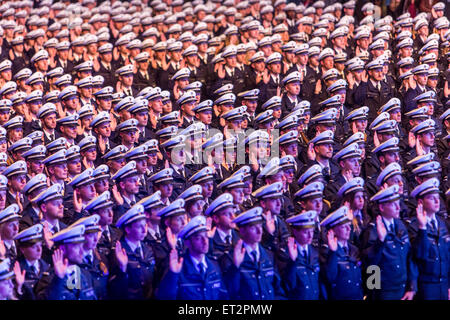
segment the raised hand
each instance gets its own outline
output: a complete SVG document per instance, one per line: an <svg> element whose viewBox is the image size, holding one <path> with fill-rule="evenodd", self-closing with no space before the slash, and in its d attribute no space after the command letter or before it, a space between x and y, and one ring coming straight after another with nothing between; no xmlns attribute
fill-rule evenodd
<svg viewBox="0 0 450 320"><path fill-rule="evenodd" d="M328 246L331 251L336 251L338 247L337 239L334 234L334 231L331 229L330 229L327 234L327 236Z"/></svg>
<svg viewBox="0 0 450 320"><path fill-rule="evenodd" d="M68 266L68 259L63 257L63 253L61 249L56 249L52 256L54 270L56 275L61 279L65 277Z"/></svg>
<svg viewBox="0 0 450 320"><path fill-rule="evenodd" d="M322 88L321 80L319 79L316 83L315 90L315 94L319 94L321 92Z"/></svg>
<svg viewBox="0 0 450 320"><path fill-rule="evenodd" d="M415 294L415 292L413 291L407 291L401 299L402 300L412 300Z"/></svg>
<svg viewBox="0 0 450 320"><path fill-rule="evenodd" d="M123 272L126 272L126 270L128 262L128 257L124 248L122 248L121 243L118 241L116 241L115 254L117 260L120 268Z"/></svg>
<svg viewBox="0 0 450 320"><path fill-rule="evenodd" d="M17 290L20 294L22 291L22 287L25 281L25 276L26 270L21 271L20 265L18 261L16 261L14 265L13 272L14 270L16 285L17 283Z"/></svg>
<svg viewBox="0 0 450 320"><path fill-rule="evenodd" d="M112 193L115 200L118 205L122 205L124 202L123 198L122 197L118 191L117 186L118 185L113 185L112 188Z"/></svg>
<svg viewBox="0 0 450 320"><path fill-rule="evenodd" d="M343 175L347 180L348 181L352 180L354 178L352 170L344 170L343 173Z"/></svg>
<svg viewBox="0 0 450 320"><path fill-rule="evenodd" d="M243 243L242 239L239 239L234 249L233 256L233 261L236 267L239 268L243 261L245 256L245 248L243 247Z"/></svg>
<svg viewBox="0 0 450 320"><path fill-rule="evenodd" d="M166 234L167 240L171 248L174 249L176 248L177 241L176 237L172 232L170 228L166 228Z"/></svg>
<svg viewBox="0 0 450 320"><path fill-rule="evenodd" d="M410 148L412 148L416 146L416 139L414 133L410 132L408 134L408 144Z"/></svg>
<svg viewBox="0 0 450 320"><path fill-rule="evenodd" d="M47 223L44 223L43 226L43 232L44 240L48 248L51 249L53 246L53 242L54 241L50 240L53 234L51 232Z"/></svg>
<svg viewBox="0 0 450 320"><path fill-rule="evenodd" d="M16 202L19 207L21 213L23 210L23 206L20 199L20 195L18 191L16 194Z"/></svg>
<svg viewBox="0 0 450 320"><path fill-rule="evenodd" d="M296 260L298 256L298 250L297 245L294 238L293 237L289 237L288 240L288 244L287 242L288 247L289 255L292 261L296 261Z"/></svg>
<svg viewBox="0 0 450 320"><path fill-rule="evenodd" d="M272 214L270 210L268 210L262 215L264 215L266 222L266 227L268 232L272 235L275 231L276 227L275 226L275 219Z"/></svg>
<svg viewBox="0 0 450 320"><path fill-rule="evenodd" d="M82 209L82 200L83 199L79 198L79 194L78 194L77 190L74 190L73 195L73 203L75 212L80 213L81 213Z"/></svg>
<svg viewBox="0 0 450 320"><path fill-rule="evenodd" d="M421 203L420 202L417 206L416 211L419 228L425 230L426 228L427 222L427 218L426 214L423 209L423 204Z"/></svg>
<svg viewBox="0 0 450 320"><path fill-rule="evenodd" d="M307 152L307 156L309 160L313 160L317 157L316 156L314 149L314 146L311 142L308 146Z"/></svg>
<svg viewBox="0 0 450 320"><path fill-rule="evenodd" d="M418 139L416 139L416 144L415 144L417 155L420 156L424 154L425 153L423 149L422 145Z"/></svg>
<svg viewBox="0 0 450 320"><path fill-rule="evenodd" d="M181 258L178 257L178 253L176 249L172 249L169 256L169 266L170 270L174 273L180 273L183 265L183 260L182 256Z"/></svg>
<svg viewBox="0 0 450 320"><path fill-rule="evenodd" d="M379 214L376 219L376 225L378 237L381 242L385 242L384 241L387 234L387 231L382 220L382 218Z"/></svg>
<svg viewBox="0 0 450 320"><path fill-rule="evenodd" d="M5 258L6 252L6 248L2 239L1 238L1 234L0 237L0 260L6 259Z"/></svg>
<svg viewBox="0 0 450 320"><path fill-rule="evenodd" d="M270 76L267 69L265 69L263 73L263 80L266 85L270 80Z"/></svg>

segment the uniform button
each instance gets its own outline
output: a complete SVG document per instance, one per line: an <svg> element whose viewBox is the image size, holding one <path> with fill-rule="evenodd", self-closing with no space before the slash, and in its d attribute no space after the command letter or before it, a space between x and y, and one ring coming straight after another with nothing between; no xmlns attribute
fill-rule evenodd
<svg viewBox="0 0 450 320"><path fill-rule="evenodd" d="M258 296L258 292L256 292L255 295Z"/></svg>
<svg viewBox="0 0 450 320"><path fill-rule="evenodd" d="M400 268L400 266L398 265L395 267Z"/></svg>
<svg viewBox="0 0 450 320"><path fill-rule="evenodd" d="M309 289L309 286L306 286L306 289Z"/></svg>
<svg viewBox="0 0 450 320"><path fill-rule="evenodd" d="M206 290L208 289L204 288L204 292L208 291Z"/></svg>
<svg viewBox="0 0 450 320"><path fill-rule="evenodd" d="M261 276L258 276L258 279L261 279Z"/></svg>
<svg viewBox="0 0 450 320"><path fill-rule="evenodd" d="M351 280L348 280L348 283L351 283Z"/></svg>

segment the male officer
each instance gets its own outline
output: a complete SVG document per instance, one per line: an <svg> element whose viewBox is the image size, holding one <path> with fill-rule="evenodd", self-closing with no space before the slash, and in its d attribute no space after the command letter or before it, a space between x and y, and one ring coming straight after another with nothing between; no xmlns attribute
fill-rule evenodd
<svg viewBox="0 0 450 320"><path fill-rule="evenodd" d="M362 236L362 241L361 245L363 260L366 266L375 265L379 266L381 271L381 288L374 290L368 292L372 299L377 300L412 300L416 290L416 280L415 267L412 262L412 253L407 230L400 218L400 189L398 185L392 185L392 186L382 189L370 199L377 203L380 215L376 217L376 223L372 222L364 232Z"/></svg>
<svg viewBox="0 0 450 320"><path fill-rule="evenodd" d="M128 210L133 206L140 200L139 193L139 179L138 172L136 168L136 161L131 161L115 173L111 178L116 184L123 200L123 202L116 205L114 212L114 221L116 221Z"/></svg>
<svg viewBox="0 0 450 320"><path fill-rule="evenodd" d="M449 278L449 254L448 231L445 222L435 214L439 211L440 204L439 187L439 179L433 178L424 182L415 188L411 193L411 197L417 198L417 217L412 219L409 229L414 259L419 271L417 297L421 300L449 300L450 292L448 280Z"/></svg>
<svg viewBox="0 0 450 320"><path fill-rule="evenodd" d="M30 201L35 198L39 194L47 188L47 176L44 174L38 174L30 179L24 187L23 192L24 196L26 196L29 203L23 208L22 212L22 216L20 220L20 230L23 230L32 226L36 224L40 221L39 215L40 211L39 207L34 202Z"/></svg>
<svg viewBox="0 0 450 320"><path fill-rule="evenodd" d="M103 300L107 298L107 286L109 271L108 273L107 257L101 256L99 251L97 248L97 244L99 239L98 235L101 230L101 228L99 224L100 216L94 213L93 215L86 217L80 219L69 227L72 227L80 225L85 225L85 234L84 232L85 241L82 248L84 257L83 261L80 265L80 268L88 271L92 278L93 288L98 299Z"/></svg>
<svg viewBox="0 0 450 320"><path fill-rule="evenodd" d="M14 239L18 233L19 229L20 209L17 204L12 204L5 209L0 212L0 234L4 252L2 252L2 257L10 259L14 263L18 256L18 251Z"/></svg>
<svg viewBox="0 0 450 320"><path fill-rule="evenodd" d="M100 218L98 224L100 227L101 234L99 237L97 244L97 249L102 257L109 257L109 256L114 245L121 237L121 231L113 225L113 207L114 203L111 199L110 191L105 191L97 197L92 200L86 205L85 210L89 213L93 215L98 215ZM101 177L99 174L96 178Z"/></svg>
<svg viewBox="0 0 450 320"><path fill-rule="evenodd" d="M321 166L322 170L322 174L324 178L327 183L331 181L338 172L338 167L331 161L333 154L334 135L331 130L327 130L320 133L311 140L309 146L309 151L313 150L315 153L309 152L313 155L310 159L310 165L317 164Z"/></svg>
<svg viewBox="0 0 450 320"><path fill-rule="evenodd" d="M321 251L321 270L323 274L327 289L327 298L331 300L362 300L363 294L361 271L359 256L359 249L348 241L350 237L350 221L348 217L348 208L343 206L330 214L321 222L321 226L327 228L327 236L328 244L323 245Z"/></svg>
<svg viewBox="0 0 450 320"><path fill-rule="evenodd" d="M282 206L283 184L282 182L274 182L274 183L263 186L254 192L253 196L258 199L259 205L264 211L266 222L261 244L266 248L275 254L282 246L284 246L289 236L289 232L287 228L286 224L280 216Z"/></svg>
<svg viewBox="0 0 450 320"><path fill-rule="evenodd" d="M41 278L36 285L36 296L38 300L96 300L97 298L94 291L90 274L79 266L83 260L83 252L82 247L85 240L84 236L85 226L81 225L73 227L66 228L53 235L51 239L57 249L54 252L52 257L53 261L53 267L50 271L50 274Z"/></svg>
<svg viewBox="0 0 450 320"><path fill-rule="evenodd" d="M262 224L264 219L262 214L264 210L260 207L255 207L237 216L233 221L238 226L241 239L236 244L232 255L230 254L224 264L222 270L224 274L224 279L228 285L228 289L231 299L262 300L284 298L284 292L281 286L279 275L272 255L260 244L263 232Z"/></svg>
<svg viewBox="0 0 450 320"><path fill-rule="evenodd" d="M296 215L289 218L285 221L290 225L294 237L289 237L286 248L279 252L280 260L279 268L286 290L287 298L295 300L318 300L320 296L320 287L319 276L320 272L319 259L319 252L317 247L312 245L317 213L310 210Z"/></svg>
<svg viewBox="0 0 450 320"><path fill-rule="evenodd" d="M228 254L232 251L232 247L235 245L239 238L238 233L234 230L232 222L235 216L234 214L235 210L234 209L233 196L228 193L223 193L214 200L208 207L205 212L205 215L212 218L216 229L210 243L210 256L215 260L221 262L224 254Z"/></svg>
<svg viewBox="0 0 450 320"><path fill-rule="evenodd" d="M42 258L42 248L44 239L43 232L43 226L40 224L36 224L24 230L16 235L15 239L18 245L21 255L18 260L21 270L25 271L25 279L20 300L32 300L36 299L34 292L34 288L36 284L43 276L48 274L50 267Z"/></svg>
<svg viewBox="0 0 450 320"><path fill-rule="evenodd" d="M142 205L136 204L120 217L116 224L117 227L122 229L123 233L121 240L116 242L116 258L112 267L111 288L110 294L112 299L140 300L152 298L154 291L154 285L153 281L155 269L155 258L152 248L143 242L147 233L146 216Z"/></svg>
<svg viewBox="0 0 450 320"><path fill-rule="evenodd" d="M183 240L187 250L181 259L178 258L178 254L176 250L172 249L170 255L169 269L161 280L158 295L159 299L209 300L228 299L227 290L225 284L222 279L222 274L217 262L208 258L206 255L209 249L209 239L207 234L206 219L204 216L196 216L182 229L178 236Z"/></svg>

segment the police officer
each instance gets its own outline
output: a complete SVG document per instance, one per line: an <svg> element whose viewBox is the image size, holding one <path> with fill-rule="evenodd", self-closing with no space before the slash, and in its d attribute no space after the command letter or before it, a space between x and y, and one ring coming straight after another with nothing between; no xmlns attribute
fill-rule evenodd
<svg viewBox="0 0 450 320"><path fill-rule="evenodd" d="M180 231L179 236L184 242L187 249L183 257L179 259L176 249L171 250L169 268L161 280L158 295L159 299L217 300L215 299L227 299L228 296L226 287L222 277L221 271L218 265L215 261L208 258L206 254L209 249L209 239L207 233L206 218L202 216L196 216Z"/></svg>

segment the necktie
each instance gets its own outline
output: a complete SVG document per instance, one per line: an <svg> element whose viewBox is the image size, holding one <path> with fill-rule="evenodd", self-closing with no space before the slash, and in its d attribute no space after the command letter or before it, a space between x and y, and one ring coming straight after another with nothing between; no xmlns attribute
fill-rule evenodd
<svg viewBox="0 0 450 320"><path fill-rule="evenodd" d="M133 206L136 204L136 201L132 200L130 200L130 205Z"/></svg>
<svg viewBox="0 0 450 320"><path fill-rule="evenodd" d="M110 65L108 65L107 64L106 69L109 73L111 70L111 69Z"/></svg>
<svg viewBox="0 0 450 320"><path fill-rule="evenodd" d="M390 223L389 230L391 233L395 233L394 226L393 222L391 225Z"/></svg>
<svg viewBox="0 0 450 320"><path fill-rule="evenodd" d="M436 231L437 227L436 226L436 222L434 219L430 221L431 231L434 231L432 232Z"/></svg>
<svg viewBox="0 0 450 320"><path fill-rule="evenodd" d="M108 242L109 242L111 241L110 236L109 230L106 228L103 232L104 235Z"/></svg>
<svg viewBox="0 0 450 320"><path fill-rule="evenodd" d="M55 225L56 226L52 227L51 232L54 234L58 232L58 227Z"/></svg>
<svg viewBox="0 0 450 320"><path fill-rule="evenodd" d="M50 133L50 140L53 141L55 140L55 136L53 132L51 135Z"/></svg>
<svg viewBox="0 0 450 320"><path fill-rule="evenodd" d="M86 257L87 262L90 264L92 264L93 259L91 254L88 254Z"/></svg>
<svg viewBox="0 0 450 320"><path fill-rule="evenodd" d="M37 269L36 269L34 265L31 265L30 268L31 272L36 275L38 275Z"/></svg>
<svg viewBox="0 0 450 320"><path fill-rule="evenodd" d="M225 238L227 244L230 245L231 243L231 236L229 235L228 234Z"/></svg>
<svg viewBox="0 0 450 320"><path fill-rule="evenodd" d="M142 258L142 252L141 247L137 247L135 251L135 254L138 256Z"/></svg>
<svg viewBox="0 0 450 320"><path fill-rule="evenodd" d="M198 263L197 268L198 266L199 273L202 279L204 277L205 273L204 267L203 263L199 262L201 263Z"/></svg>
<svg viewBox="0 0 450 320"><path fill-rule="evenodd" d="M307 260L307 256L308 252L307 254L307 249L303 249L302 251L302 255L305 260Z"/></svg>
<svg viewBox="0 0 450 320"><path fill-rule="evenodd" d="M348 248L349 247L345 246L343 248L344 253L347 255L348 255Z"/></svg>
<svg viewBox="0 0 450 320"><path fill-rule="evenodd" d="M257 258L257 254L256 250L253 250L251 253L252 258L255 263L259 262L258 261Z"/></svg>

